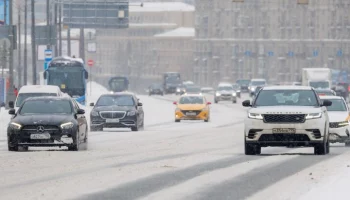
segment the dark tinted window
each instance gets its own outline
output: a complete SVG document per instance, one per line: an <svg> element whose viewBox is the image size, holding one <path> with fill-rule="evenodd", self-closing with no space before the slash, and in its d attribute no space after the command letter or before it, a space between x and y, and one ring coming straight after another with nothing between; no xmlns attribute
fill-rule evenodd
<svg viewBox="0 0 350 200"><path fill-rule="evenodd" d="M96 105L99 106L134 106L135 104L134 99L132 95L120 95L118 96L104 96L100 97Z"/></svg>
<svg viewBox="0 0 350 200"><path fill-rule="evenodd" d="M317 98L315 94L312 90L261 90L255 102L255 106L319 106Z"/></svg>
<svg viewBox="0 0 350 200"><path fill-rule="evenodd" d="M20 110L20 114L22 115L39 114L67 114L72 113L72 108L71 104L69 100L56 100L44 99L42 100L31 100L24 102Z"/></svg>
<svg viewBox="0 0 350 200"><path fill-rule="evenodd" d="M22 103L27 99L31 97L35 97L48 96L57 96L57 94L55 93L20 93L17 98L16 105L17 107L21 106Z"/></svg>
<svg viewBox="0 0 350 200"><path fill-rule="evenodd" d="M233 90L233 87L231 86L219 86L217 90L220 91L224 91L227 90L225 91L232 90Z"/></svg>

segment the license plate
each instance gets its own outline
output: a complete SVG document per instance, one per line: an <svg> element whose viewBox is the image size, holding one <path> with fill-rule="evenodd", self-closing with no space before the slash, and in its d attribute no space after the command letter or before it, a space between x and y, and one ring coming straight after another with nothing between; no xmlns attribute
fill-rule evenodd
<svg viewBox="0 0 350 200"><path fill-rule="evenodd" d="M50 139L51 137L49 133L44 133L42 134L32 134L30 135L30 139Z"/></svg>
<svg viewBox="0 0 350 200"><path fill-rule="evenodd" d="M195 116L198 115L194 112L187 112L186 115L189 116Z"/></svg>
<svg viewBox="0 0 350 200"><path fill-rule="evenodd" d="M294 128L273 128L272 131L274 133L282 133L291 134L296 133L296 129Z"/></svg>
<svg viewBox="0 0 350 200"><path fill-rule="evenodd" d="M119 119L106 119L106 123L119 123Z"/></svg>

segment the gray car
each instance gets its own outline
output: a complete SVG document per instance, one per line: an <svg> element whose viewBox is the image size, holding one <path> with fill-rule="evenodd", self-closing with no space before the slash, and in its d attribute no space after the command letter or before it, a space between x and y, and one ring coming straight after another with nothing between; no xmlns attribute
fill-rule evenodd
<svg viewBox="0 0 350 200"><path fill-rule="evenodd" d="M237 103L237 96L236 92L231 84L219 84L219 85L214 95L214 102L217 103L221 101L232 101L232 103Z"/></svg>

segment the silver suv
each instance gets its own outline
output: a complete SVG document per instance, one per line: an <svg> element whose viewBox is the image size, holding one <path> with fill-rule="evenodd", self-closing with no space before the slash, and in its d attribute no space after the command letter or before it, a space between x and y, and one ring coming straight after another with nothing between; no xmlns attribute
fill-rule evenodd
<svg viewBox="0 0 350 200"><path fill-rule="evenodd" d="M261 154L261 147L278 146L301 146L314 147L314 154L323 155L329 153L329 120L326 106L331 106L333 103L327 100L321 101L316 93L311 87L297 86L273 86L265 87L260 90L252 103L248 99L242 103L244 107L249 107L247 117L244 122L245 128L245 154L250 155Z"/></svg>

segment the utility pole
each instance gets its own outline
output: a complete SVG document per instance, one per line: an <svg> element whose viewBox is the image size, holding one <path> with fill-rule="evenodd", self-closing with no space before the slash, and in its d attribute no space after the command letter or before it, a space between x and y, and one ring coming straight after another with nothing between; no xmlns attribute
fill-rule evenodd
<svg viewBox="0 0 350 200"><path fill-rule="evenodd" d="M59 10L58 12L59 16L59 23L58 27L59 35L59 56L62 56L62 31L61 26L62 28L61 24L62 26L62 6L61 4L58 5L59 7L58 6Z"/></svg>
<svg viewBox="0 0 350 200"><path fill-rule="evenodd" d="M18 80L17 87L20 88L22 84L22 64L21 59L22 61L21 49L22 51L21 44L21 13L20 11L21 9L20 5L18 5L18 64L17 68L18 76Z"/></svg>
<svg viewBox="0 0 350 200"><path fill-rule="evenodd" d="M47 22L46 24L49 32L48 34L48 38L47 38L48 40L47 49L51 49L51 37L53 36L51 36L50 17L50 0L46 0L46 22Z"/></svg>
<svg viewBox="0 0 350 200"><path fill-rule="evenodd" d="M31 11L32 9L31 18L31 26L32 26L31 30L32 54L32 69L33 77L32 75L33 80L32 84L35 85L37 84L37 76L36 61L37 57L36 53L36 49L35 32L35 0L31 0Z"/></svg>
<svg viewBox="0 0 350 200"><path fill-rule="evenodd" d="M57 29L57 10L58 12L57 2L55 2L54 7L54 24ZM58 46L56 42L55 49L55 51L54 54L56 58L58 55ZM56 35L57 37L57 32Z"/></svg>
<svg viewBox="0 0 350 200"><path fill-rule="evenodd" d="M80 28L80 58L82 58L85 64L85 39L84 28Z"/></svg>
<svg viewBox="0 0 350 200"><path fill-rule="evenodd" d="M4 54L3 60L4 58L3 62L2 71L2 78L4 78L4 69L8 68L7 67L7 47L6 42L3 42L3 48L2 46ZM4 24L7 25L7 2L8 1L4 0Z"/></svg>
<svg viewBox="0 0 350 200"><path fill-rule="evenodd" d="M68 56L72 56L71 53L71 31L70 27L68 27L67 32L67 50Z"/></svg>
<svg viewBox="0 0 350 200"><path fill-rule="evenodd" d="M27 77L28 79L27 71L28 73L27 66L27 53L28 55L27 48L27 13L28 15L27 9L28 11L27 6L28 8L27 0L24 0L24 16L25 14L24 19L24 36L25 34L24 41L24 64L23 71L24 69L23 73L24 77L23 82L24 85L27 85Z"/></svg>
<svg viewBox="0 0 350 200"><path fill-rule="evenodd" d="M10 87L8 91L7 92L7 101L13 101L15 100L14 91L13 85L14 85L13 69L14 65L13 60L14 40L14 37L13 32L14 34L13 25L13 0L9 0L9 18L10 32L9 36L10 42L9 63L9 77Z"/></svg>

